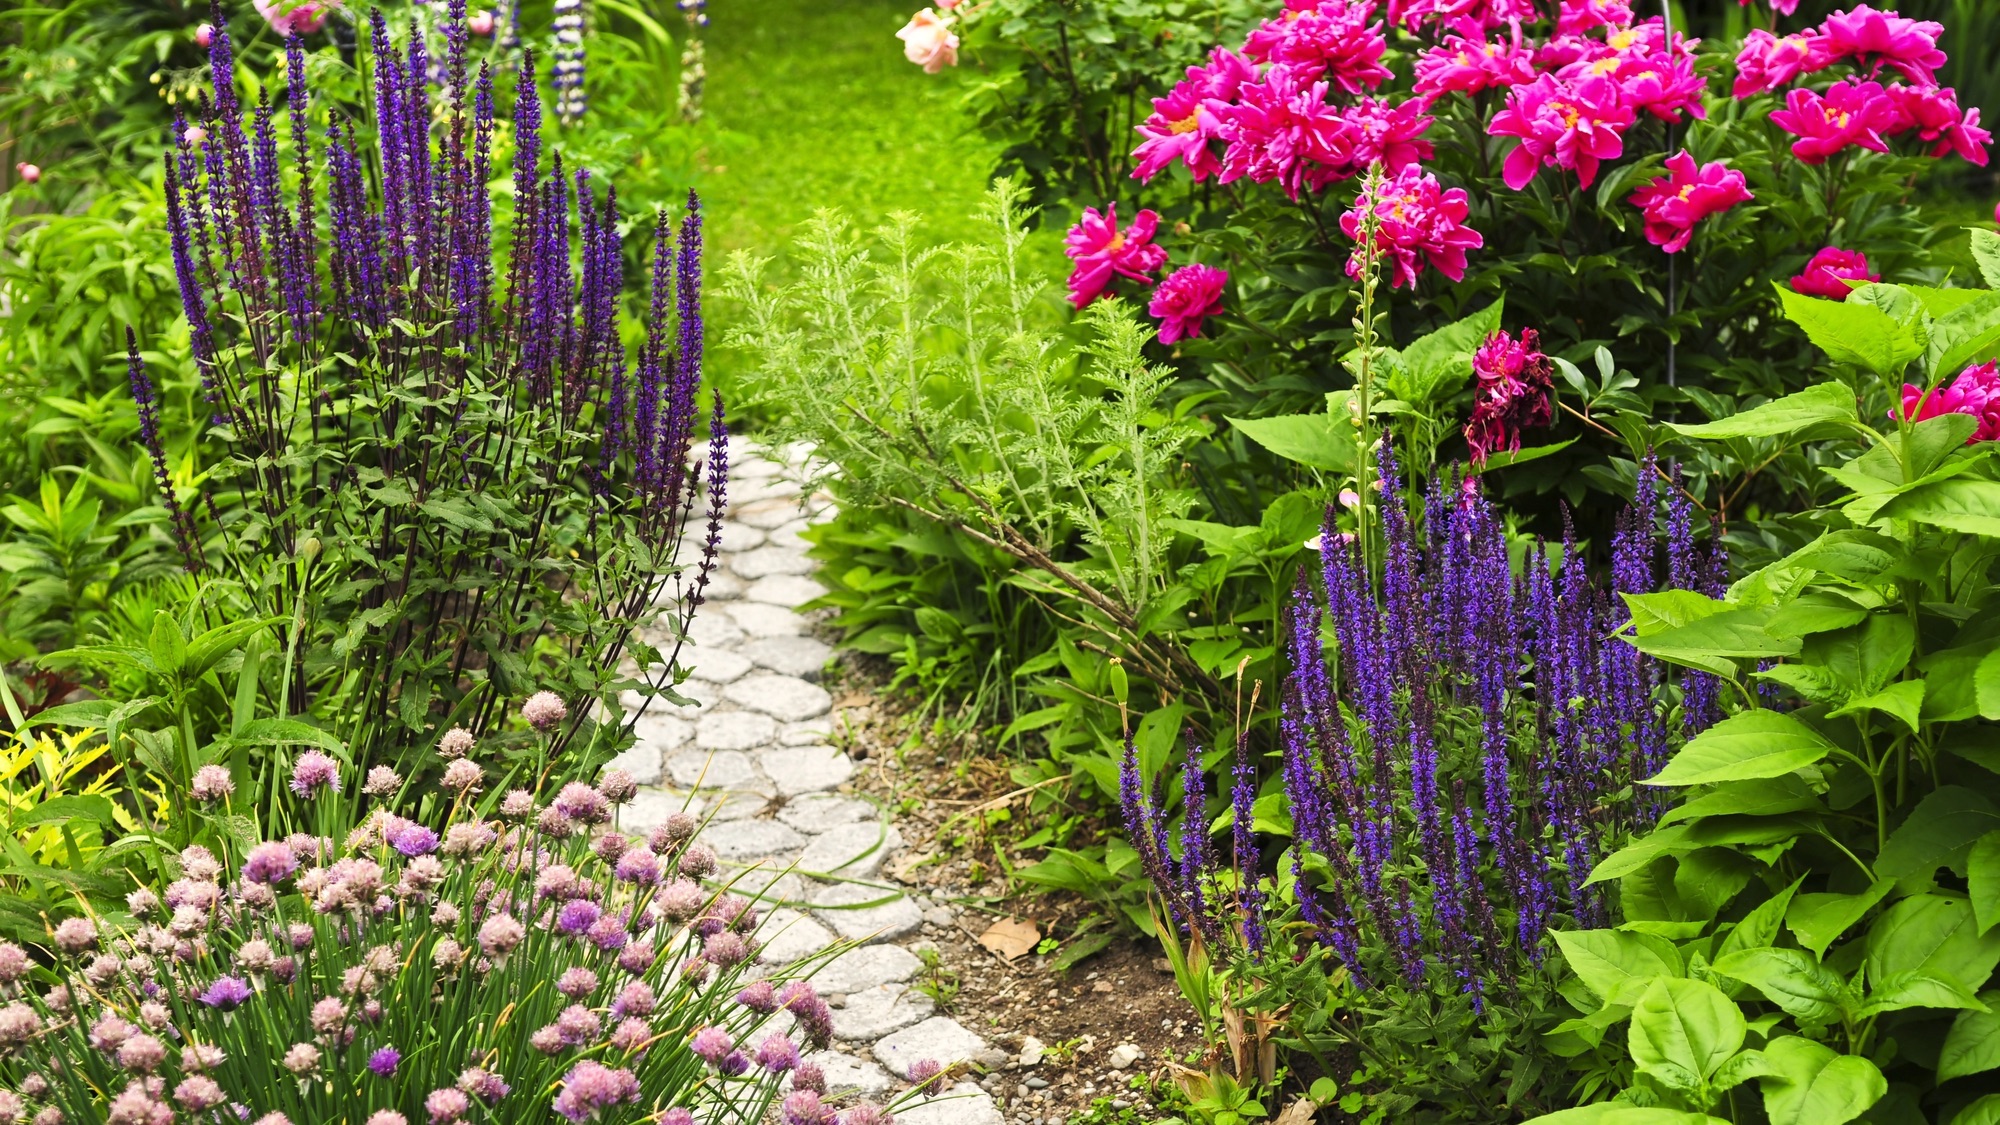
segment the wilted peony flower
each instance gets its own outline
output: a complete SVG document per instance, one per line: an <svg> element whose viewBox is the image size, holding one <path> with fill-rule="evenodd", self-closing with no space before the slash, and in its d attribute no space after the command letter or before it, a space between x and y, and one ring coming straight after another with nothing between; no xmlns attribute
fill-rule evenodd
<svg viewBox="0 0 2000 1125"><path fill-rule="evenodd" d="M190 783L190 796L197 802L206 804L225 799L234 793L235 787L227 767L210 763L197 769Z"/></svg>
<svg viewBox="0 0 2000 1125"><path fill-rule="evenodd" d="M541 691L529 697L522 705L521 714L533 729L545 734L553 730L567 718L568 710L562 699L553 692Z"/></svg>
<svg viewBox="0 0 2000 1125"><path fill-rule="evenodd" d="M934 9L926 8L915 14L895 36L904 42L904 52L907 59L923 68L927 74L936 74L948 66L955 66L957 62L957 51L960 41L949 25Z"/></svg>

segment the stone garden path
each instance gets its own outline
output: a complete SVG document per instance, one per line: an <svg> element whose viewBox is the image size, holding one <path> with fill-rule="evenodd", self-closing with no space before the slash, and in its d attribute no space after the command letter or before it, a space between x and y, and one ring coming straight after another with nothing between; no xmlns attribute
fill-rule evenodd
<svg viewBox="0 0 2000 1125"><path fill-rule="evenodd" d="M617 762L645 787L621 815L621 829L643 833L683 807L712 818L701 837L724 861L718 880L763 901L762 963L775 968L823 953L841 940L859 944L829 961L811 980L834 1007L834 1046L814 1056L828 1077L830 1091L886 1100L902 1087L912 1062L925 1058L998 1067L1009 1057L951 1018L936 1014L934 1000L913 987L923 963L910 949L927 918L949 925L949 910L905 893L880 875L902 841L881 807L843 791L856 766L833 742L832 696L817 682L832 653L797 607L824 593L799 532L830 514L830 497L804 494L800 459L737 440L731 443L730 510L721 535L722 561L681 658L694 672L680 690L698 705L679 709L655 704L636 722L637 743ZM963 1080L943 1095L897 1111L898 1125L1000 1125L1003 1116L988 1094Z"/></svg>

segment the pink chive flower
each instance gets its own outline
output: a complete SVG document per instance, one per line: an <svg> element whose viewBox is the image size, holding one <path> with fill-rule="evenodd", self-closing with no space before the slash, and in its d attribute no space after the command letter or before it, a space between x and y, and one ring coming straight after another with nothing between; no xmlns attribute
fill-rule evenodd
<svg viewBox="0 0 2000 1125"><path fill-rule="evenodd" d="M780 1107L780 1119L784 1125L834 1125L837 1111L823 1105L819 1093L811 1090L796 1090L785 1098Z"/></svg>
<svg viewBox="0 0 2000 1125"><path fill-rule="evenodd" d="M1743 174L1717 161L1698 166L1685 148L1665 162L1668 173L1641 187L1628 200L1644 212L1646 238L1669 254L1678 253L1691 241L1695 225L1701 220L1752 199Z"/></svg>
<svg viewBox="0 0 2000 1125"><path fill-rule="evenodd" d="M758 1065L773 1072L784 1072L794 1068L800 1063L800 1055L797 1045L782 1033L773 1032L761 1042L755 1057Z"/></svg>
<svg viewBox="0 0 2000 1125"><path fill-rule="evenodd" d="M1081 310L1103 293L1117 275L1152 285L1150 274L1166 263L1166 250L1152 243L1160 219L1157 213L1149 209L1141 210L1123 232L1118 228L1115 202L1101 214L1094 208L1085 208L1082 220L1065 235L1065 253L1075 264L1068 283L1072 305Z"/></svg>
<svg viewBox="0 0 2000 1125"><path fill-rule="evenodd" d="M1549 392L1552 387L1553 366L1539 348L1538 332L1524 327L1518 340L1502 330L1487 339L1475 353L1473 366L1476 379L1475 407L1463 432L1475 464L1483 464L1494 451L1519 451L1522 429L1548 425L1551 415Z"/></svg>
<svg viewBox="0 0 2000 1125"><path fill-rule="evenodd" d="M1930 155L1937 158L1954 151L1968 162L1984 167L1988 161L1986 147L1992 138L1991 133L1979 126L1980 109L1976 107L1961 112L1954 88L1913 87L1897 84L1884 91L1896 105L1900 120L1891 132L1916 131L1920 140L1932 144Z"/></svg>
<svg viewBox="0 0 2000 1125"><path fill-rule="evenodd" d="M190 796L197 802L206 804L225 799L234 793L235 786L227 767L211 763L196 770L190 785Z"/></svg>
<svg viewBox="0 0 2000 1125"><path fill-rule="evenodd" d="M690 1050L696 1055L713 1065L717 1064L733 1050L735 1045L733 1039L726 1030L718 1026L710 1026L699 1029L690 1039Z"/></svg>
<svg viewBox="0 0 2000 1125"><path fill-rule="evenodd" d="M533 729L542 733L548 733L564 721L568 714L567 706L561 698L552 691L540 691L529 697L522 705L521 714Z"/></svg>
<svg viewBox="0 0 2000 1125"><path fill-rule="evenodd" d="M1800 274L1790 279L1790 287L1800 294L1844 301L1854 289L1843 281L1880 282L1880 275L1870 272L1866 253L1827 246L1816 253L1808 262Z"/></svg>
<svg viewBox="0 0 2000 1125"><path fill-rule="evenodd" d="M1633 109L1623 101L1618 85L1605 78L1592 76L1568 85L1545 73L1533 83L1510 89L1506 106L1496 115L1488 129L1491 135L1519 137L1521 144L1509 154L1503 166L1503 181L1514 190L1524 189L1544 165L1575 170L1582 188L1588 188L1594 181L1600 162L1622 156L1622 132L1634 122Z"/></svg>
<svg viewBox="0 0 2000 1125"><path fill-rule="evenodd" d="M1901 118L1900 105L1877 83L1850 79L1833 85L1823 97L1811 90L1795 89L1788 93L1785 107L1771 113L1770 121L1799 138L1790 148L1796 157L1807 164L1819 164L1852 144L1881 153L1889 151L1883 132L1892 131Z"/></svg>
<svg viewBox="0 0 2000 1125"><path fill-rule="evenodd" d="M1222 134L1228 143L1219 182L1228 183L1245 177L1256 183L1279 182L1290 198L1297 201L1302 190L1317 190L1352 174L1350 128L1342 113L1327 102L1327 83L1315 82L1286 66L1274 67L1260 82L1245 84L1239 91L1239 103L1228 110Z"/></svg>
<svg viewBox="0 0 2000 1125"><path fill-rule="evenodd" d="M1375 9L1374 0L1286 0L1286 9L1278 18L1267 21L1247 36L1243 53L1252 60L1293 68L1308 82L1323 78L1352 96L1375 88L1393 75L1380 61L1387 49L1381 22L1369 23Z"/></svg>
<svg viewBox="0 0 2000 1125"><path fill-rule="evenodd" d="M432 1090L425 1098L424 1106L432 1125L444 1125L462 1120L471 1108L470 1098L462 1091L449 1086Z"/></svg>
<svg viewBox="0 0 2000 1125"><path fill-rule="evenodd" d="M290 789L299 796L309 798L316 796L324 789L338 795L341 791L339 776L339 764L332 758L319 750L311 750L301 755L295 764L290 782Z"/></svg>
<svg viewBox="0 0 2000 1125"><path fill-rule="evenodd" d="M612 1069L590 1059L577 1063L563 1079L563 1088L552 1103L555 1111L572 1122L583 1122L596 1119L601 1112L620 1104L637 1103L641 1094L639 1082L633 1072L624 1068Z"/></svg>
<svg viewBox="0 0 2000 1125"><path fill-rule="evenodd" d="M1800 76L1819 72L1831 65L1834 60L1821 37L1811 31L1778 37L1762 29L1754 29L1747 35L1735 61L1737 72L1732 91L1734 97L1739 100L1775 90L1790 83Z"/></svg>
<svg viewBox="0 0 2000 1125"><path fill-rule="evenodd" d="M1132 176L1146 182L1170 164L1180 160L1197 183L1221 171L1221 161L1210 143L1222 136L1222 115L1242 84L1257 81L1257 66L1244 58L1218 46L1212 53L1208 67L1188 67L1187 77L1162 98L1153 99L1153 113L1135 130L1145 139L1132 153L1136 163Z"/></svg>
<svg viewBox="0 0 2000 1125"><path fill-rule="evenodd" d="M1619 28L1627 27L1633 22L1634 16L1629 0L1561 0L1557 21L1557 33L1561 35L1579 35L1599 27L1609 26Z"/></svg>
<svg viewBox="0 0 2000 1125"><path fill-rule="evenodd" d="M1149 314L1160 321L1159 340L1162 344L1173 344L1185 338L1200 337L1203 319L1222 312L1222 296L1228 280L1227 272L1219 268L1198 263L1182 267L1166 278L1155 291L1148 309Z"/></svg>
<svg viewBox="0 0 2000 1125"><path fill-rule="evenodd" d="M1491 88L1505 88L1532 82L1536 76L1532 51L1520 44L1518 34L1512 43L1474 40L1452 35L1442 45L1430 48L1419 56L1414 66L1415 81L1414 92L1422 98L1434 98L1448 92L1475 93Z"/></svg>
<svg viewBox="0 0 2000 1125"><path fill-rule="evenodd" d="M1462 280L1467 266L1466 251L1482 247L1484 237L1464 224L1470 210L1464 189L1442 189L1436 177L1413 165L1382 184L1372 199L1365 190L1357 199L1354 207L1342 216L1341 229L1351 238L1360 238L1362 218L1371 205L1378 222L1375 239L1378 252L1394 262L1391 286L1413 285L1425 262L1453 281ZM1349 277L1360 277L1363 267L1363 253L1358 245L1346 264Z"/></svg>
<svg viewBox="0 0 2000 1125"><path fill-rule="evenodd" d="M1907 18L1862 4L1847 12L1837 12L1827 18L1819 30L1827 51L1835 58L1850 58L1872 66L1876 73L1885 66L1898 71L1915 84L1936 85L1935 71L1946 63L1947 55L1937 47L1937 40L1944 30L1940 23Z"/></svg>
<svg viewBox="0 0 2000 1125"><path fill-rule="evenodd" d="M241 869L241 876L249 882L268 885L280 882L292 875L298 867L296 856L290 847L279 841L265 841L254 846L246 857Z"/></svg>
<svg viewBox="0 0 2000 1125"><path fill-rule="evenodd" d="M1926 394L1923 388L1908 384L1903 387L1901 417L1906 420L1919 422L1950 413L1966 414L1979 419L1979 424L1966 443L2000 440L2000 360L1982 364L1965 368L1948 387L1940 387Z"/></svg>

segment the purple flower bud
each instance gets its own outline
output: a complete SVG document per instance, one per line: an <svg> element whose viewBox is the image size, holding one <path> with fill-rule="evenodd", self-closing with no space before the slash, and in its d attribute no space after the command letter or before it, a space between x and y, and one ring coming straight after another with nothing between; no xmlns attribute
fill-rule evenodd
<svg viewBox="0 0 2000 1125"><path fill-rule="evenodd" d="M366 1063L367 1069L380 1078L387 1078L394 1074L400 1062L401 1054L395 1047L385 1046L374 1051L369 1057Z"/></svg>

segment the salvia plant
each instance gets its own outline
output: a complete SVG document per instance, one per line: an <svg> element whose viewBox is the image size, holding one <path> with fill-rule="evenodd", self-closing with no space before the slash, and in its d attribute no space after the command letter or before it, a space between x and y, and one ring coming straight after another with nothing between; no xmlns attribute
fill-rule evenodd
<svg viewBox="0 0 2000 1125"><path fill-rule="evenodd" d="M1292 595L1278 732L1292 845L1267 875L1255 831L1271 824L1247 736L1239 744L1225 819L1233 828L1226 854L1210 844L1202 755L1191 745L1177 786L1184 816L1174 841L1167 778L1148 786L1136 747L1125 757L1123 802L1130 838L1180 934L1244 988L1235 1006L1280 1010L1314 990L1292 979L1301 961L1340 982L1315 988L1338 1012L1300 1002L1278 1042L1320 1058L1361 1043L1385 1067L1429 1070L1444 1088L1481 1088L1484 1093L1440 1099L1485 1121L1549 1094L1534 1067L1533 1028L1521 1027L1511 1048L1469 1042L1480 1026L1509 1027L1550 1000L1549 931L1560 924L1603 925L1617 904L1587 879L1608 846L1651 827L1661 808L1633 794L1633 780L1654 775L1680 741L1714 721L1716 680L1696 671L1669 682L1661 665L1618 637L1631 618L1619 595L1652 592L1664 577L1677 586L1718 592L1725 561L1714 537L1697 543L1693 503L1671 471L1642 473L1635 503L1618 522L1609 583L1592 578L1577 543L1511 545L1503 513L1468 478L1434 475L1417 513L1407 503L1390 444L1379 453L1379 563L1371 563L1339 507L1330 507L1319 541L1319 582L1302 569ZM1665 574L1659 573L1656 481L1667 478ZM1398 1072L1396 1085L1421 1096L1425 1080ZM1419 1042L1440 1058L1415 1063Z"/></svg>
<svg viewBox="0 0 2000 1125"><path fill-rule="evenodd" d="M677 641L703 597L726 480L726 438L719 395L701 444L701 214L693 194L677 229L664 210L654 215L649 302L636 355L620 335L625 283L615 191L545 151L532 57L523 54L512 121L512 237L498 237L490 192L499 126L490 67L468 65L465 5L454 0L444 22L445 58L435 66L415 25L399 50L381 13L372 16L361 75L369 120L313 99L301 37L285 39L286 74L247 105L238 94L231 40L220 17L210 45L212 96L176 128L165 172L172 251L213 448L222 452L196 488L161 489L186 567L210 583L226 582L271 629L269 690L283 715L309 714L336 726L353 760L416 770L435 731L456 723L483 735L501 719L502 701L544 687L571 701L666 685L668 664L637 630L666 621L653 640ZM151 377L134 349L130 375L144 442L165 484L162 426ZM682 563L681 544L704 508L710 530L698 562ZM592 709L577 706L552 750L562 753ZM621 678L620 666L651 675L647 685Z"/></svg>
<svg viewBox="0 0 2000 1125"><path fill-rule="evenodd" d="M719 867L690 812L675 813L641 839L608 827L637 787L629 776L611 770L594 786L570 782L545 801L524 789L481 800L482 751L467 731L454 729L437 749L447 768L438 784L412 784L381 765L359 776L318 750L297 757L289 779L315 828L218 854L197 845L179 853L172 882L132 892L129 915L68 917L49 932L45 962L12 944L0 945L0 1120L148 1125L225 1119L278 1125L341 1121L382 1125L547 1121L761 1122L788 1080L793 1098L825 1092L824 1074L800 1056L830 1038L832 1012L805 982L754 975L759 914L747 899L702 885ZM562 705L537 695L522 710L540 730L554 731ZM197 777L194 799L228 803L226 776Z"/></svg>

